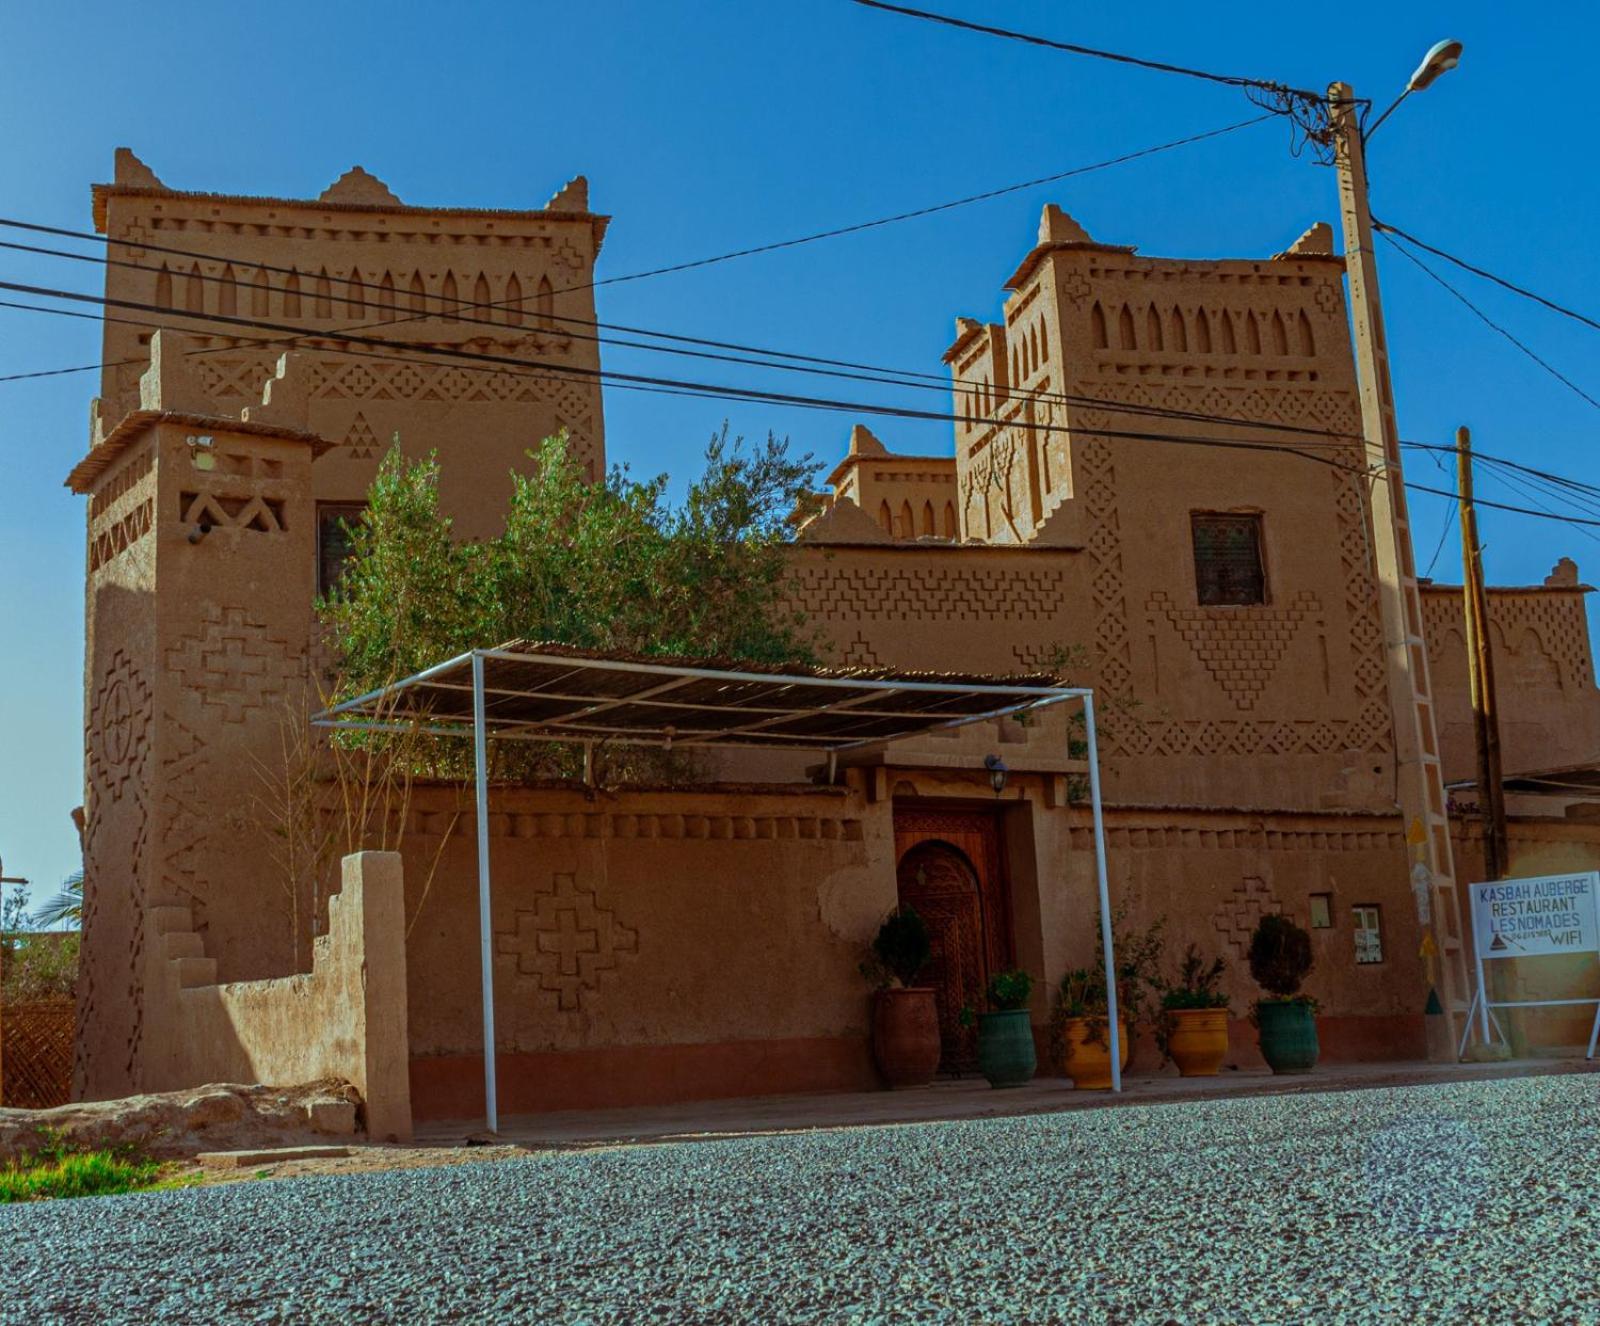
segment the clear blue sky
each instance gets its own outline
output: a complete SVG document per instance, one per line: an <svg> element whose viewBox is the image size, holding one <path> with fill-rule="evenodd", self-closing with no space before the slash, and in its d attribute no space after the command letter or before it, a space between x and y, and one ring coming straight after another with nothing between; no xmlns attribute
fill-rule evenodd
<svg viewBox="0 0 1600 1326"><path fill-rule="evenodd" d="M1233 90L1093 62L870 12L839 0L452 4L58 4L11 0L0 11L0 211L87 230L90 182L109 178L114 147L130 145L174 188L311 197L357 162L416 204L537 207L573 173L589 175L594 208L614 215L599 274L616 275L844 224L1028 179L1245 118L1251 107ZM1372 144L1373 205L1381 216L1594 313L1600 312L1600 184L1590 162L1594 69L1576 59L1600 51L1600 7L1448 3L1067 5L1036 0L928 0L927 7L1165 60L1319 88L1335 77L1386 103L1433 40L1453 35L1467 43L1462 67L1399 111ZM1285 128L1277 122L1142 162L924 220L708 269L601 290L601 318L935 372L957 313L994 317L1002 283L1031 242L1041 204L1058 200L1097 237L1167 256L1259 256L1281 249L1315 219L1336 219L1332 172L1289 154ZM68 812L80 802L83 507L60 483L84 448L91 373L0 385L0 621L0 858L50 890L78 858ZM1442 442L1468 421L1480 447L1589 479L1600 417L1400 260L1380 252L1403 434ZM788 434L800 449L835 456L852 421L846 416L608 392L608 454L643 471L684 471L726 415L735 432ZM1562 553L1600 570L1589 539L1572 527L1487 512L1482 520L1492 581L1539 581ZM1593 394L1600 395L1599 335L1462 278L1474 299ZM95 362L99 335L94 324L0 309L0 374ZM2 279L93 291L98 269L0 251ZM946 425L885 423L878 431L895 450L950 451ZM1423 564L1443 524L1442 502L1415 500ZM613 350L607 367L672 372L673 359ZM717 380L792 386L806 380L718 366ZM1411 477L1450 486L1424 458L1411 460ZM1452 538L1435 575L1454 578L1460 559ZM1484 479L1483 496L1522 500Z"/></svg>

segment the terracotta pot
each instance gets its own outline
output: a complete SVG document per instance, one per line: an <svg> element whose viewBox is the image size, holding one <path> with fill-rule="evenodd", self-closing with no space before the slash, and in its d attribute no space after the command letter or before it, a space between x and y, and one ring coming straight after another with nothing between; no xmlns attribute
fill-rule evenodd
<svg viewBox="0 0 1600 1326"><path fill-rule="evenodd" d="M1111 1079L1108 1021L1103 1018L1067 1018L1062 1025L1062 1068L1077 1089L1110 1089ZM1130 1039L1126 1023L1120 1026L1120 1068L1126 1069L1130 1054Z"/></svg>
<svg viewBox="0 0 1600 1326"><path fill-rule="evenodd" d="M1168 1050L1182 1077L1216 1076L1228 1049L1228 1008L1172 1008L1166 1011L1168 1043Z"/></svg>
<svg viewBox="0 0 1600 1326"><path fill-rule="evenodd" d="M1264 1000L1255 1005L1261 1053L1275 1074L1290 1074L1311 1072L1320 1056L1314 1012L1309 1004L1300 1000Z"/></svg>
<svg viewBox="0 0 1600 1326"><path fill-rule="evenodd" d="M1030 1010L1016 1009L978 1014L978 1067L993 1088L1022 1086L1033 1077L1037 1066Z"/></svg>
<svg viewBox="0 0 1600 1326"><path fill-rule="evenodd" d="M881 989L875 997L873 1013L873 1051L876 1064L891 1089L925 1086L933 1080L942 1052L935 990L929 987Z"/></svg>

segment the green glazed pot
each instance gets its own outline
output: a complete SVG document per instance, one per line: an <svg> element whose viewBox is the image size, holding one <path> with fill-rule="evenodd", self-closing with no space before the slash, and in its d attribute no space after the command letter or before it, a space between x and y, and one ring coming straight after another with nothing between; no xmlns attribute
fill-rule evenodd
<svg viewBox="0 0 1600 1326"><path fill-rule="evenodd" d="M980 1070L993 1088L1020 1086L1032 1079L1036 1068L1036 1055L1030 1013L1026 1008L979 1014L978 1023L978 1059Z"/></svg>
<svg viewBox="0 0 1600 1326"><path fill-rule="evenodd" d="M1307 1073L1314 1067L1320 1054L1314 1012L1308 1004L1297 1001L1282 1002L1264 1001L1256 1006L1260 1050L1275 1074Z"/></svg>

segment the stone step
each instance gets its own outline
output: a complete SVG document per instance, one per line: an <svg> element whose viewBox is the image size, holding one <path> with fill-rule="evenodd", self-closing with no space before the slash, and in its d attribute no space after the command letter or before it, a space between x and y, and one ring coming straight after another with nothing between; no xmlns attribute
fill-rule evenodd
<svg viewBox="0 0 1600 1326"><path fill-rule="evenodd" d="M217 964L214 958L185 956L175 960L178 972L179 984L181 988L192 988L216 984Z"/></svg>
<svg viewBox="0 0 1600 1326"><path fill-rule="evenodd" d="M184 958L204 958L205 954L201 936L193 931L175 931L165 932L162 936L166 957L173 960Z"/></svg>

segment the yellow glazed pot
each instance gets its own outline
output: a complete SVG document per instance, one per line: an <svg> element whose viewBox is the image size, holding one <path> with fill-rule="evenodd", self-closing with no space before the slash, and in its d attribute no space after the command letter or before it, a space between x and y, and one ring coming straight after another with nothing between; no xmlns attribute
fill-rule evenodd
<svg viewBox="0 0 1600 1326"><path fill-rule="evenodd" d="M1109 1042L1109 1027L1105 1019L1069 1018L1062 1023L1062 1065L1065 1075L1071 1078L1076 1089L1109 1089L1111 1085ZM1125 1025L1121 1029L1120 1066L1126 1068L1130 1049Z"/></svg>
<svg viewBox="0 0 1600 1326"><path fill-rule="evenodd" d="M1166 1012L1168 1031L1168 1050L1182 1077L1215 1076L1228 1052L1228 1027L1229 1009L1223 1008L1170 1009Z"/></svg>

